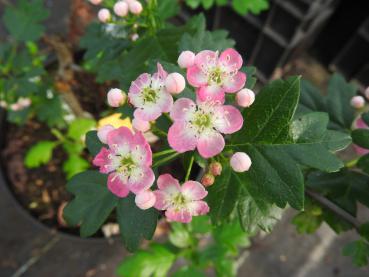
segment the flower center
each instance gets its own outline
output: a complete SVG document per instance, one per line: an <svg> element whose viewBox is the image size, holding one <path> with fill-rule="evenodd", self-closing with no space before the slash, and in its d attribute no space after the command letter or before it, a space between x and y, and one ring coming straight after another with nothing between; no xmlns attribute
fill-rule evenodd
<svg viewBox="0 0 369 277"><path fill-rule="evenodd" d="M211 114L207 113L201 109L196 112L192 121L192 125L196 128L198 132L202 132L206 129L208 129L212 128L213 124L212 123L212 118Z"/></svg>
<svg viewBox="0 0 369 277"><path fill-rule="evenodd" d="M131 171L135 168L136 168L136 164L133 159L131 155L128 155L124 157L123 156L120 162L120 165L117 171L123 173L130 174Z"/></svg>
<svg viewBox="0 0 369 277"><path fill-rule="evenodd" d="M158 97L157 96L157 91L149 87L147 87L143 89L143 100L146 104L146 102L152 103L155 103Z"/></svg>
<svg viewBox="0 0 369 277"><path fill-rule="evenodd" d="M209 77L209 81L210 83L214 83L218 85L221 85L223 81L222 80L223 73L221 69L218 67L216 67L211 73L210 71Z"/></svg>

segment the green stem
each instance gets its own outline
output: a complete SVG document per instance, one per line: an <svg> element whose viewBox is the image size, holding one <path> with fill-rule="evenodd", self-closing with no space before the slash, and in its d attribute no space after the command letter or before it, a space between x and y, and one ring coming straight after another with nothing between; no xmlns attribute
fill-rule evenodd
<svg viewBox="0 0 369 277"><path fill-rule="evenodd" d="M355 167L357 163L359 159L360 158L355 158L355 159L348 161L345 163L345 167L350 168L354 167L354 165Z"/></svg>
<svg viewBox="0 0 369 277"><path fill-rule="evenodd" d="M159 157L167 154L175 153L176 151L172 149L166 149L168 150L164 150L153 154L153 158Z"/></svg>
<svg viewBox="0 0 369 277"><path fill-rule="evenodd" d="M188 167L185 179L185 182L189 180L190 175L194 160L194 155L192 155L190 161L190 163Z"/></svg>
<svg viewBox="0 0 369 277"><path fill-rule="evenodd" d="M164 131L158 128L157 126L153 125L152 124L151 128L154 133L157 133L157 135L165 137L167 137L167 133Z"/></svg>
<svg viewBox="0 0 369 277"><path fill-rule="evenodd" d="M158 167L163 164L173 159L179 155L179 153L175 153L154 163L152 167L154 168Z"/></svg>

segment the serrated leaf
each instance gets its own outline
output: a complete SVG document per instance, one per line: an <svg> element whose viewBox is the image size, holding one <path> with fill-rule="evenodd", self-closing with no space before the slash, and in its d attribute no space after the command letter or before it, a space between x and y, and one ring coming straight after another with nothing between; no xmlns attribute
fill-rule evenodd
<svg viewBox="0 0 369 277"><path fill-rule="evenodd" d="M118 275L124 277L166 277L169 270L175 260L175 256L170 250L166 248L162 245L156 244L152 244L147 251L139 251L133 255L126 258L125 259L122 264L118 267L117 272Z"/></svg>
<svg viewBox="0 0 369 277"><path fill-rule="evenodd" d="M190 266L188 267L183 267L179 269L179 270L174 273L172 277L189 277L187 276L196 277L206 277L206 275L202 272L194 267Z"/></svg>
<svg viewBox="0 0 369 277"><path fill-rule="evenodd" d="M67 136L72 139L76 141L79 141L84 138L84 137L88 131L89 131L96 126L96 124L95 120L91 119L84 118L80 118L75 120L69 125Z"/></svg>
<svg viewBox="0 0 369 277"><path fill-rule="evenodd" d="M164 20L177 15L180 10L180 7L177 1L173 0L160 0L162 1L158 1L158 8L157 12L160 19Z"/></svg>
<svg viewBox="0 0 369 277"><path fill-rule="evenodd" d="M244 15L250 12L254 14L258 14L263 11L268 9L269 5L268 0L232 0L232 5L235 11L242 15Z"/></svg>
<svg viewBox="0 0 369 277"><path fill-rule="evenodd" d="M132 193L128 197L119 199L117 210L117 215L118 221L120 228L121 236L123 243L127 249L129 251L133 252L137 250L140 244L143 239L151 239L153 235L156 228L159 213L156 209L152 208L145 210L140 210L135 203L135 197Z"/></svg>
<svg viewBox="0 0 369 277"><path fill-rule="evenodd" d="M92 235L98 231L101 226L105 221L117 204L118 198L109 191L107 187L107 175L94 171L86 171L75 176L67 183L67 190L75 196L73 200L69 202L64 211L63 215L67 222L72 226L80 225L80 233L82 237L87 237Z"/></svg>
<svg viewBox="0 0 369 277"><path fill-rule="evenodd" d="M52 153L57 144L55 141L41 141L28 150L25 159L25 163L26 167L31 168L35 168L47 163L51 160L52 156Z"/></svg>
<svg viewBox="0 0 369 277"><path fill-rule="evenodd" d="M241 71L245 73L246 73L247 78L246 79L246 88L251 89L253 89L257 81L256 74L256 68L252 66L248 66L246 67L242 67Z"/></svg>
<svg viewBox="0 0 369 277"><path fill-rule="evenodd" d="M75 175L82 172L86 170L90 167L90 163L77 155L71 155L63 164L63 170L67 175L67 179L69 179Z"/></svg>
<svg viewBox="0 0 369 277"><path fill-rule="evenodd" d="M344 256L351 256L354 264L360 267L365 266L368 264L369 252L369 244L367 243L363 240L359 240L351 242L344 247L342 252Z"/></svg>
<svg viewBox="0 0 369 277"><path fill-rule="evenodd" d="M366 149L369 149L369 130L365 129L354 129L351 134L353 141L355 144Z"/></svg>

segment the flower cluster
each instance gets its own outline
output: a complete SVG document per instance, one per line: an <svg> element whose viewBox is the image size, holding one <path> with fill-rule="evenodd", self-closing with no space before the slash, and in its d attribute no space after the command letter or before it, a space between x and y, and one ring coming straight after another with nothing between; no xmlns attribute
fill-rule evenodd
<svg viewBox="0 0 369 277"><path fill-rule="evenodd" d="M237 93L234 98L239 107L248 107L253 103L255 96L251 90L244 88L246 80L246 74L240 71L243 62L241 57L234 49L228 49L221 53L206 50L196 54L186 50L179 57L178 62L179 66L187 70L187 81L193 88L196 101L181 96L181 92L186 88L186 80L180 73L174 72L169 74L164 69L161 64L157 63L157 70L154 74L144 73L131 83L128 96L119 89L111 89L108 94L108 104L113 107L118 107L124 104L128 97L128 103L135 108L132 123L134 132L124 126L117 129L110 125L103 126L98 131L98 137L106 145L94 159L93 164L99 167L102 173L108 174L108 189L119 197L125 197L131 192L136 195L135 202L142 209L154 208L165 211L166 218L171 221L190 222L193 216L205 214L210 210L207 203L203 200L208 193L204 187L214 184L214 176L221 175L222 165L218 162L214 161L210 164L208 173L203 176L202 183L186 180L182 186L169 174L160 175L157 180L157 190L150 190L156 179L152 169L152 154L150 146L143 136L143 132L148 131L158 118L164 114L173 121L168 131L167 138L169 146L178 153L197 150L200 155L206 159L213 158L223 151L225 144L225 139L222 135L228 135L236 132L243 127L243 117L238 108L226 102L225 93ZM250 157L245 153L235 153L230 159L230 166L237 172L243 172L249 170L251 163Z"/></svg>
<svg viewBox="0 0 369 277"><path fill-rule="evenodd" d="M19 111L28 108L31 104L31 99L29 98L20 97L16 102L12 104L8 104L8 103L4 101L0 101L0 107L7 109L8 108L13 111Z"/></svg>

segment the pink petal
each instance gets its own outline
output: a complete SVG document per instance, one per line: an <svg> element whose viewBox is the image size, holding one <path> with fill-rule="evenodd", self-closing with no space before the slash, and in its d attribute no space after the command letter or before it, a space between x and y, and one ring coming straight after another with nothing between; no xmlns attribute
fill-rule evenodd
<svg viewBox="0 0 369 277"><path fill-rule="evenodd" d="M195 111L196 107L195 103L190 99L186 98L179 98L174 104L172 109L170 113L170 117L174 120L186 120L190 114L191 114Z"/></svg>
<svg viewBox="0 0 369 277"><path fill-rule="evenodd" d="M192 201L192 202L188 204L188 207L192 216L195 216L204 215L208 213L210 209L208 205L205 201Z"/></svg>
<svg viewBox="0 0 369 277"><path fill-rule="evenodd" d="M149 105L151 106L146 106L143 108L137 108L134 112L134 117L136 117L144 121L151 121L155 120L160 116L162 112L159 106L157 105Z"/></svg>
<svg viewBox="0 0 369 277"><path fill-rule="evenodd" d="M235 76L231 77L230 77L224 82L223 87L225 91L226 92L230 93L234 93L240 90L245 86L246 80L246 74L242 72L238 72Z"/></svg>
<svg viewBox="0 0 369 277"><path fill-rule="evenodd" d="M164 191L156 190L158 191L154 191L154 193L156 197L156 201L154 207L159 210L166 210L169 206L169 204L166 199L167 199L167 195Z"/></svg>
<svg viewBox="0 0 369 277"><path fill-rule="evenodd" d="M187 210L177 210L173 208L169 208L165 213L166 216L169 221L174 221L183 223L187 223L191 222L192 218L191 213Z"/></svg>
<svg viewBox="0 0 369 277"><path fill-rule="evenodd" d="M103 173L108 173L110 172L115 169L111 166L111 160L109 159L109 155L111 155L111 151L104 147L100 150L100 151L95 157L93 161L93 165L100 167L100 172Z"/></svg>
<svg viewBox="0 0 369 277"><path fill-rule="evenodd" d="M361 117L357 119L355 123L355 126L356 128L367 129L369 128Z"/></svg>
<svg viewBox="0 0 369 277"><path fill-rule="evenodd" d="M122 198L126 197L129 193L129 190L125 184L124 184L116 173L112 173L108 176L108 180L107 185L109 190L115 195Z"/></svg>
<svg viewBox="0 0 369 277"><path fill-rule="evenodd" d="M143 168L143 175L139 178L134 180L131 176L128 181L127 186L129 190L136 194L143 191L148 189L151 187L155 180L155 176L151 168L150 167L147 167Z"/></svg>
<svg viewBox="0 0 369 277"><path fill-rule="evenodd" d="M130 94L137 94L141 92L143 88L149 85L151 81L151 75L147 73L143 73L134 81L131 84L129 91Z"/></svg>
<svg viewBox="0 0 369 277"><path fill-rule="evenodd" d="M164 191L173 193L173 192L177 193L180 192L181 188L179 183L178 180L173 177L169 174L163 174L159 176L157 180L157 185L159 189Z"/></svg>
<svg viewBox="0 0 369 277"><path fill-rule="evenodd" d="M215 131L213 132L209 132L202 134L198 142L197 147L198 150L200 155L205 158L209 158L214 156L218 154L224 149L225 143L223 136L219 133Z"/></svg>
<svg viewBox="0 0 369 277"><path fill-rule="evenodd" d="M207 76L203 73L201 69L195 65L190 67L187 70L187 79L190 85L191 85L194 87L200 87L204 85L207 85L208 81L208 80Z"/></svg>
<svg viewBox="0 0 369 277"><path fill-rule="evenodd" d="M212 85L208 86L203 86L198 89L197 92L198 99L201 101L219 101L220 103L224 103L225 99L225 94L223 88L219 86L215 85Z"/></svg>
<svg viewBox="0 0 369 277"><path fill-rule="evenodd" d="M196 55L195 59L195 63L198 68L206 67L204 68L206 68L210 66L216 66L218 61L218 53L213 51L207 50L203 50Z"/></svg>
<svg viewBox="0 0 369 277"><path fill-rule="evenodd" d="M160 97L157 102L157 104L160 108L162 113L163 112L170 112L171 108L172 110L173 103L173 99L172 95L166 92L163 92L160 96Z"/></svg>
<svg viewBox="0 0 369 277"><path fill-rule="evenodd" d="M241 113L238 109L234 107L229 105L227 105L223 106L217 107L216 112L220 115L214 123L215 126L218 131L225 134L231 134L241 129L243 124L243 118Z"/></svg>
<svg viewBox="0 0 369 277"><path fill-rule="evenodd" d="M150 145L149 145L141 132L136 132L133 137L132 144L130 145L138 146L140 151L142 151L144 155L145 160L143 164L143 165L150 166L151 166L152 162L152 151Z"/></svg>
<svg viewBox="0 0 369 277"><path fill-rule="evenodd" d="M195 200L199 200L205 198L208 193L203 186L203 185L198 182L194 181L187 181L182 185L181 190L182 194L188 199Z"/></svg>
<svg viewBox="0 0 369 277"><path fill-rule="evenodd" d="M369 150L361 147L354 144L353 146L356 153L361 156L364 155L368 154L369 152Z"/></svg>
<svg viewBox="0 0 369 277"><path fill-rule="evenodd" d="M237 70L241 68L243 63L243 60L241 55L235 50L231 48L230 48L228 49L227 49L223 52L222 53L219 58L219 62L221 63L232 70Z"/></svg>
<svg viewBox="0 0 369 277"><path fill-rule="evenodd" d="M107 142L110 148L114 150L114 146L112 145L122 145L125 143L129 143L132 141L133 137L132 133L129 128L125 127L120 127L120 128L110 131L107 136Z"/></svg>
<svg viewBox="0 0 369 277"><path fill-rule="evenodd" d="M188 151L193 150L196 148L198 138L196 137L196 133L191 129L187 127L187 123L183 122L176 122L169 128L168 135L168 142L171 147L178 152L181 153Z"/></svg>

